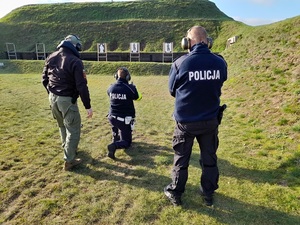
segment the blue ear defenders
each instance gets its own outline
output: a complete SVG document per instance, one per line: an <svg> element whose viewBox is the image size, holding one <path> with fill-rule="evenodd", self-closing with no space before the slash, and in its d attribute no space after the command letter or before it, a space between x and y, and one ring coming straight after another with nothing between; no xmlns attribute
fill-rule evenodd
<svg viewBox="0 0 300 225"><path fill-rule="evenodd" d="M124 71L125 75L126 73L125 78L128 82L129 81L131 80L131 76L128 69L125 67L119 67L114 74L114 77L117 81L118 77L118 71L120 70Z"/></svg>

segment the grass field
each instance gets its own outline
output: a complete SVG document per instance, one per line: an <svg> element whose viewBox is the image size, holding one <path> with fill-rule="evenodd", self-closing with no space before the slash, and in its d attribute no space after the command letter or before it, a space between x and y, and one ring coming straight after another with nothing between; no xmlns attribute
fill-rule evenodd
<svg viewBox="0 0 300 225"><path fill-rule="evenodd" d="M262 104L258 107L246 107L245 103L250 97L245 86L244 93L237 92L236 85L238 78L230 78L224 85L222 101L228 105L220 130L219 164L220 172L220 187L216 194L214 207L206 207L198 194L200 170L198 163L199 151L195 143L189 169L190 172L182 207L173 207L163 194L163 187L171 181L170 176L173 152L171 145L174 123L171 118L173 107L173 99L169 95L167 87L167 76L149 76L133 77L133 81L143 95L143 100L136 102L137 122L133 137L135 142L130 150L119 150L116 154L118 160L114 161L106 157L106 147L111 141L110 129L106 116L108 109L108 98L105 91L114 80L112 76L89 75L88 79L94 113L93 119L87 119L81 102L79 102L83 121L82 137L79 147L79 155L85 162L72 172L62 171L63 162L58 130L55 122L51 116L46 92L40 82L41 78L35 74L0 74L0 80L0 152L0 224L99 224L103 225L114 224L126 225L141 224L228 224L232 225L253 224L265 225L284 224L293 225L300 224L300 199L299 176L300 172L299 137L299 125L288 126L293 117L297 118L295 114L289 113L285 116L275 114L278 122L271 122L265 118L265 108L270 106ZM257 90L252 96L253 101L247 103L253 106L264 99Z"/></svg>

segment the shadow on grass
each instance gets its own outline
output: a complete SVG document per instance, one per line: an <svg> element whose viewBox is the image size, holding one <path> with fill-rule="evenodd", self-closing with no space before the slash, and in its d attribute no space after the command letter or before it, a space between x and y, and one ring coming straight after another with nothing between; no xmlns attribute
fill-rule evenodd
<svg viewBox="0 0 300 225"><path fill-rule="evenodd" d="M230 177L234 177L238 179L245 179L250 181L254 183L263 183L276 184L284 186L288 186L292 187L295 186L299 186L299 179L297 178L300 173L300 169L296 164L299 160L299 155L298 157L296 153L295 156L284 162L279 165L277 169L273 170L258 170L240 167L235 166L228 161L220 158L218 160L218 164L220 171L220 175ZM190 165L195 167L199 167L199 154L193 153L190 161ZM287 175L288 171L292 171L289 176ZM290 165L295 164L294 166Z"/></svg>
<svg viewBox="0 0 300 225"><path fill-rule="evenodd" d="M224 195L219 193L215 193L215 203L213 207L207 207L205 206L201 207L201 202L202 200L198 193L190 193L190 196L187 196L187 198L183 198L183 208L190 210L213 217L221 223L233 225L234 224L240 225L241 224L261 224L265 225L284 224L299 224L300 220L300 217L292 215L262 206L250 204ZM191 185L187 185L187 188L192 192L191 190L198 190L198 188Z"/></svg>
<svg viewBox="0 0 300 225"><path fill-rule="evenodd" d="M132 148L124 151L130 156L130 159L124 159L120 158L114 161L106 157L98 159L93 158L86 152L80 152L80 155L86 163L73 172L91 177L96 180L105 181L113 181L161 193L164 199L163 189L171 180L170 176L159 174L154 158L159 155L167 159L164 166L169 168L162 168L169 171L172 165L173 155L173 151L166 147L138 142L134 144ZM187 183L186 191L182 198L183 202L182 208L185 210L191 210L197 213L207 215L214 218L222 224L262 224L266 225L281 224L297 224L300 218L292 215L262 206L250 204L224 195L217 192L215 195L215 207L206 207L203 202L201 197L198 192L199 186ZM247 178L254 181L267 182L264 177L269 175L269 173L264 173L247 169L238 168L230 164L228 161L220 159L219 162L225 176L234 176L238 178ZM193 166L200 167L196 158L196 153L194 153L190 163ZM166 204L172 206L170 202L166 199ZM272 181L270 178L268 181Z"/></svg>
<svg viewBox="0 0 300 225"><path fill-rule="evenodd" d="M223 159L219 159L220 174L229 177L235 177L238 179L245 179L249 180L254 183L264 183L275 184L285 186L290 186L290 187L299 185L299 180L292 176L287 177L287 169L288 165L291 165L291 161L296 161L296 157L295 159L291 159L281 164L280 163L278 168L274 170L259 170L251 169L247 168L237 167L233 165L228 161ZM296 167L295 170L296 172Z"/></svg>
<svg viewBox="0 0 300 225"><path fill-rule="evenodd" d="M199 194L199 186L187 183L186 190L187 190L183 196L183 208L195 211L199 213L206 214L214 218L223 224L262 224L266 225L283 224L300 224L300 217L266 207L258 205L251 204L216 192L215 197L215 207L208 207L204 206L202 197ZM279 181L283 180L284 172L282 169L285 165L290 165L290 161L295 159L291 159L281 164L276 170L262 171L244 168L240 168L233 165L228 161L223 159L218 159L219 165L220 175L224 176L233 177L240 179L247 179L254 183L262 183L281 184ZM199 156L196 152L191 155L190 166L192 166L200 168L199 163Z"/></svg>
<svg viewBox="0 0 300 225"><path fill-rule="evenodd" d="M107 157L97 159L93 158L86 152L80 152L80 157L86 162L73 172L80 174L86 175L98 180L109 180L140 187L151 190L152 191L163 192L163 187L168 184L171 180L170 176L159 175L156 170L157 164L154 160L155 156L163 157L166 160L162 162L164 166L170 167L172 164L172 153L169 153L165 150L170 150L165 147L139 142L135 142L130 149L116 151L124 151L130 158L125 159L120 156L116 160L112 160ZM151 169L154 172L150 172Z"/></svg>

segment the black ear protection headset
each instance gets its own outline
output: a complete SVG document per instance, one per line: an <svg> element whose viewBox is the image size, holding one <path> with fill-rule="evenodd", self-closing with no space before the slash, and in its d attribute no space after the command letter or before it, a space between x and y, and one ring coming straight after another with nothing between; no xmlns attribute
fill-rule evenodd
<svg viewBox="0 0 300 225"><path fill-rule="evenodd" d="M208 48L211 49L213 45L213 39L211 37L207 37Z"/></svg>
<svg viewBox="0 0 300 225"><path fill-rule="evenodd" d="M119 67L114 74L114 77L117 81L119 77L118 75L118 71L121 70L126 74L125 77L126 80L129 81L131 80L131 76L128 69L125 67Z"/></svg>
<svg viewBox="0 0 300 225"><path fill-rule="evenodd" d="M186 35L186 37L182 38L181 45L182 49L186 50L191 48L192 46L191 47L191 42L190 37L189 39ZM207 37L207 44L209 49L211 49L213 45L213 39L211 37ZM190 32L191 28L187 31L187 35Z"/></svg>
<svg viewBox="0 0 300 225"><path fill-rule="evenodd" d="M78 51L82 51L82 47L80 39L77 35L73 35L78 41L78 43L76 43L75 47Z"/></svg>
<svg viewBox="0 0 300 225"><path fill-rule="evenodd" d="M68 35L65 39L66 40L70 40L72 44L74 44L76 49L79 51L82 51L82 47L80 39L77 35L71 34L72 35Z"/></svg>
<svg viewBox="0 0 300 225"><path fill-rule="evenodd" d="M182 49L186 50L191 48L191 42L190 38L186 37L184 37L183 39L182 37L181 45Z"/></svg>

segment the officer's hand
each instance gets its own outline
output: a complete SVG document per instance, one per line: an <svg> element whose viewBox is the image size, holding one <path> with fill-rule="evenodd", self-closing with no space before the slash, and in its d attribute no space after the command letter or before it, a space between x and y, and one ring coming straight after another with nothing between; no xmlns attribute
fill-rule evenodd
<svg viewBox="0 0 300 225"><path fill-rule="evenodd" d="M92 108L88 109L87 110L87 118L92 118L93 114L93 112Z"/></svg>

